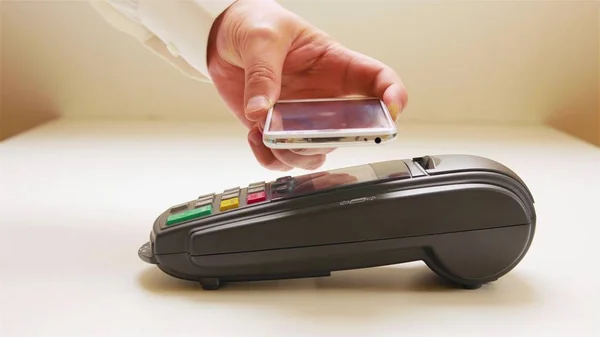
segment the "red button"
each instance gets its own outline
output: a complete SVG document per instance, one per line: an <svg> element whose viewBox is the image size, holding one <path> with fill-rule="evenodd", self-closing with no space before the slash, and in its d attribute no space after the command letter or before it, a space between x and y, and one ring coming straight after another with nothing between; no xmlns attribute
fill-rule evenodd
<svg viewBox="0 0 600 337"><path fill-rule="evenodd" d="M247 203L250 204L251 204L264 201L266 200L266 195L264 191L260 191L262 192L251 193L253 194L248 194L247 199Z"/></svg>

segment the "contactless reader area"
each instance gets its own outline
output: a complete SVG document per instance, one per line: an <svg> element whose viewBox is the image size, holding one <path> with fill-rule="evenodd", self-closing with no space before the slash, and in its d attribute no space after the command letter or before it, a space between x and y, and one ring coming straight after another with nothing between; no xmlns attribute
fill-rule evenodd
<svg viewBox="0 0 600 337"><path fill-rule="evenodd" d="M153 225L149 241L138 250L138 256L144 261L155 265L167 274L177 278L199 282L204 289L218 289L222 283L326 276L335 271L374 267L416 261L421 261L442 278L467 288L477 288L506 274L518 264L528 250L535 232L536 220L533 196L521 178L504 165L483 157L464 155L438 155L378 162L293 176L283 176L271 181L254 182L242 187L229 187L218 193L205 193L194 199L171 207L159 214Z"/></svg>

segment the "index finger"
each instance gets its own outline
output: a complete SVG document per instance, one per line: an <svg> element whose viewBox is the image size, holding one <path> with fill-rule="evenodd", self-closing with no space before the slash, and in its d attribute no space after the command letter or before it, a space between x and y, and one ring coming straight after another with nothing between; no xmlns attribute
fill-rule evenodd
<svg viewBox="0 0 600 337"><path fill-rule="evenodd" d="M375 96L383 100L391 114L393 119L396 120L401 112L407 104L408 98L405 87L400 78L394 70L380 61L373 58L348 49L347 53L349 59L346 68L344 81L348 94L355 94L371 96Z"/></svg>

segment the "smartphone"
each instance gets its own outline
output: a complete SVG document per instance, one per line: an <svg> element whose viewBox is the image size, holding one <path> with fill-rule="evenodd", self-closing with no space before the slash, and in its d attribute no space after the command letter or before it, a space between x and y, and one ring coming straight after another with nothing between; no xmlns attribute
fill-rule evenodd
<svg viewBox="0 0 600 337"><path fill-rule="evenodd" d="M278 101L268 112L263 132L263 142L267 147L275 149L331 148L364 145L383 144L396 138L397 132L396 125L383 101L377 98L352 97L348 98L287 100Z"/></svg>

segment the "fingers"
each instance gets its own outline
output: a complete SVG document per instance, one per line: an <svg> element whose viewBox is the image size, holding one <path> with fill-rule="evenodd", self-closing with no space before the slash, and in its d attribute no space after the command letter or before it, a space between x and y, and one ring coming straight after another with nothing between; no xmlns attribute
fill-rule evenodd
<svg viewBox="0 0 600 337"><path fill-rule="evenodd" d="M347 85L346 90L351 94L372 95L378 97L384 101L394 120L396 120L401 112L407 104L408 98L405 87L398 75L393 69L377 60L353 51L346 50L349 60L346 69L344 81Z"/></svg>
<svg viewBox="0 0 600 337"><path fill-rule="evenodd" d="M245 70L245 90L244 94L245 110L245 114L248 119L252 121L258 121L264 118L268 110L277 100L279 96L281 87L282 68L289 48L289 43L287 38L281 37L280 33L269 27L257 27L248 32L241 48L241 55L243 66Z"/></svg>
<svg viewBox="0 0 600 337"><path fill-rule="evenodd" d="M406 91L403 85L399 83L400 79L393 81L393 77L398 77L394 74L386 74L382 71L376 80L375 93L376 96L381 98L388 109L394 121L396 121L406 104L408 99ZM389 76L390 78L385 79L385 76Z"/></svg>
<svg viewBox="0 0 600 337"><path fill-rule="evenodd" d="M330 149L324 148L326 149L296 149L288 150L295 154L305 156L324 155L328 154L334 151L336 149ZM271 130L282 130L281 115L274 111L271 120ZM257 124L258 131L259 131L261 135L264 131L265 127L264 123L264 119Z"/></svg>
<svg viewBox="0 0 600 337"><path fill-rule="evenodd" d="M292 169L292 167L283 163L277 158L273 154L270 149L265 146L262 141L262 135L257 127L253 127L248 134L248 141L252 151L259 164L265 168L270 170L279 171L288 171Z"/></svg>
<svg viewBox="0 0 600 337"><path fill-rule="evenodd" d="M321 148L317 148L313 149L295 149L289 150L297 154L306 156L324 154L322 155L328 154L334 151L336 149L332 148L327 148L319 149Z"/></svg>
<svg viewBox="0 0 600 337"><path fill-rule="evenodd" d="M283 163L290 166L307 170L314 170L322 166L326 159L326 157L324 154L304 155L298 154L293 152L289 150L277 149L272 149L271 151L275 157Z"/></svg>
<svg viewBox="0 0 600 337"><path fill-rule="evenodd" d="M248 142L255 157L260 165L270 170L283 171L288 171L294 168L299 168L307 170L313 170L322 166L326 159L326 155L322 153L314 152L299 154L289 150L271 149L265 146L262 140L262 135L258 126L254 126L248 133Z"/></svg>

